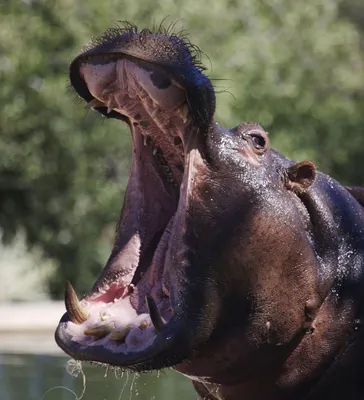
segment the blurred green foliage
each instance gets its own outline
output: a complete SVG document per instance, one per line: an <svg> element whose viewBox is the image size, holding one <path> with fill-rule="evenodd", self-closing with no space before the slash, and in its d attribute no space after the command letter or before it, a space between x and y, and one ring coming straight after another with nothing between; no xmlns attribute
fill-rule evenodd
<svg viewBox="0 0 364 400"><path fill-rule="evenodd" d="M202 55L217 92L217 119L228 128L244 120L257 120L271 133L274 147L292 158L314 160L320 169L345 183L364 185L364 55L364 8L361 0L217 0L208 4L194 0L141 2L130 0L114 0L78 2L69 0L5 0L0 5L0 176L0 224L5 241L10 241L17 231L24 230L29 244L42 246L46 255L58 262L58 272L50 279L50 292L54 298L62 295L65 279L70 279L80 292L86 292L102 267L110 250L114 227L117 221L129 167L130 149L129 132L117 121L104 121L95 113L87 112L67 87L68 64L91 38L114 24L115 20L128 20L143 28L157 25L167 16L164 26L177 20L176 30L185 29L190 33L190 37L209 57Z"/></svg>

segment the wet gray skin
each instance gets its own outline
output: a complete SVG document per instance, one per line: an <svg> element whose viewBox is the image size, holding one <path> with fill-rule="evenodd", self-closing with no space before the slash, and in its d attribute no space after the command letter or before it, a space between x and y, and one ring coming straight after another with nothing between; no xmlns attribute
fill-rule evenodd
<svg viewBox="0 0 364 400"><path fill-rule="evenodd" d="M204 399L319 399L351 394L356 399L364 391L357 373L363 365L360 349L364 258L364 194L361 188L350 188L351 193L329 177L317 172L310 161L295 163L270 148L268 134L256 123L243 123L229 131L214 121L215 95L210 81L203 73L197 48L184 39L167 32L138 31L133 25L122 28L107 31L70 64L71 85L88 106L108 118L116 118L130 126L133 148L131 172L111 255L93 288L80 302L69 283L66 289L66 313L62 318L56 332L56 341L63 350L75 359L92 361L137 371L172 367L193 379L197 392Z"/></svg>

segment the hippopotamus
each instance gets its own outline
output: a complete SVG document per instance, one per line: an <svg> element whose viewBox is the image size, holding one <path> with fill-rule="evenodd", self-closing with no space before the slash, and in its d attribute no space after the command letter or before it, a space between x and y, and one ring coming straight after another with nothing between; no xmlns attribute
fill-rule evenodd
<svg viewBox="0 0 364 400"><path fill-rule="evenodd" d="M111 254L92 289L80 301L70 283L66 283L65 300L66 311L55 332L56 343L73 358L134 371L149 371L170 367L191 378L200 399L238 400L362 399L364 395L364 343L362 322L364 311L364 188L343 186L330 177L318 171L311 161L293 161L271 148L268 132L256 122L244 122L229 130L215 121L215 91L201 64L197 47L184 38L167 31L139 30L131 24L108 31L93 41L70 65L70 83L87 106L107 118L118 119L130 128L132 140L132 165Z"/></svg>

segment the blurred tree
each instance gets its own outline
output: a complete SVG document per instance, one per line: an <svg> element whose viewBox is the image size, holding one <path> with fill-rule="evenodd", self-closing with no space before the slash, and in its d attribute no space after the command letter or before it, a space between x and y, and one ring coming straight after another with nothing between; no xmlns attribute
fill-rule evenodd
<svg viewBox="0 0 364 400"><path fill-rule="evenodd" d="M73 101L74 95L67 90L67 65L91 36L99 34L117 20L127 19L143 27L158 25L168 14L166 25L181 17L177 27L188 29L192 40L211 58L204 57L205 65L214 67L210 73L217 91L227 92L218 95L217 116L220 122L229 127L243 120L257 120L271 133L274 146L289 156L301 160L309 157L324 171L346 183L364 185L364 171L362 165L364 142L364 59L361 44L364 33L357 19L352 18L349 11L354 9L356 0L256 0L217 0L208 5L192 0L177 3L169 0L142 3L129 0L75 2L70 0L8 0L0 4L0 193L0 225L8 242L18 230L24 229L29 245L40 244L48 256L58 261L58 272L50 281L50 291L54 297L61 296L65 279L70 279L82 293L87 290L107 257L114 227L118 217L123 190L127 177L130 152L129 133L118 121L109 121L103 125L95 113L86 113L81 104Z"/></svg>
<svg viewBox="0 0 364 400"><path fill-rule="evenodd" d="M340 3L339 10L342 17L346 18L354 23L361 32L364 33L364 2L361 0L345 0ZM364 37L361 38L362 44L362 48L364 44Z"/></svg>
<svg viewBox="0 0 364 400"><path fill-rule="evenodd" d="M9 241L21 227L25 230L29 245L40 244L48 256L58 261L58 273L50 279L50 292L57 298L63 291L65 279L70 279L84 293L90 286L90 282L98 272L110 247L110 226L112 230L119 213L120 200L128 171L128 165L122 160L129 157L127 131L123 132L119 124L110 124L105 128L95 114L86 115L83 107L75 102L75 96L66 89L68 63L90 36L90 31L79 21L87 17L87 12L68 1L13 1L1 6L0 27L1 108L0 113L0 225L3 229L5 241Z"/></svg>

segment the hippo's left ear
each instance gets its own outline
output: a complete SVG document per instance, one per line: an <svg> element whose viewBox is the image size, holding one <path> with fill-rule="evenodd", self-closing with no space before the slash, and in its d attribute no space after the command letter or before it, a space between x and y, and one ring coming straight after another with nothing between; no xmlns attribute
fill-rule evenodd
<svg viewBox="0 0 364 400"><path fill-rule="evenodd" d="M290 167L286 170L285 179L285 185L288 190L291 190L297 193L301 193L308 189L311 186L315 179L316 173L316 167L312 162L308 161L304 161L294 165Z"/></svg>

